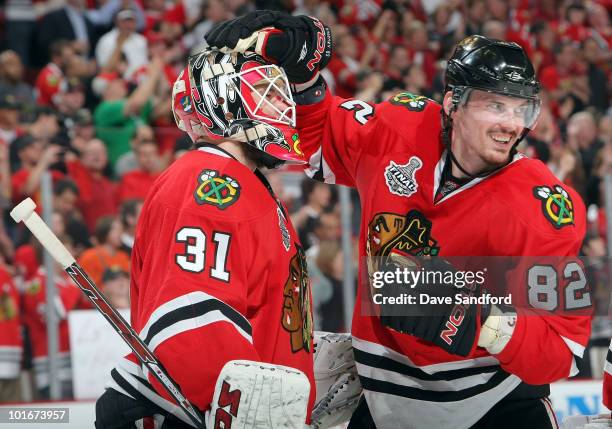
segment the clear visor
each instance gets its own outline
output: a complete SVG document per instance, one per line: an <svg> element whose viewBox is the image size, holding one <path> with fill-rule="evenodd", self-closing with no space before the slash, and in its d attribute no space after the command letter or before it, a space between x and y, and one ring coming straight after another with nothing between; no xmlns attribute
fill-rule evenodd
<svg viewBox="0 0 612 429"><path fill-rule="evenodd" d="M295 103L293 100L287 78L283 71L275 65L264 65L251 68L237 74L241 82L242 88L237 91L247 109L254 119L260 119L270 124L274 123L283 124L294 127L296 122Z"/></svg>
<svg viewBox="0 0 612 429"><path fill-rule="evenodd" d="M539 98L522 98L504 95L495 92L491 92L472 88L467 88L463 93L459 105L474 111L480 120L492 123L517 125L531 130L535 126L540 113L541 102Z"/></svg>

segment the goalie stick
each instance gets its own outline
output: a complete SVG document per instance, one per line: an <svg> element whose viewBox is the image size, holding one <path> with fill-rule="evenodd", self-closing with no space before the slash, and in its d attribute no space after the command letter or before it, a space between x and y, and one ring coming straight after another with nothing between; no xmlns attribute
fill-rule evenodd
<svg viewBox="0 0 612 429"><path fill-rule="evenodd" d="M27 198L17 205L10 213L11 217L18 223L23 222L26 226L55 260L63 267L65 271L102 314L132 350L139 360L143 364L149 369L176 402L198 428L205 428L204 420L200 412L183 396L178 386L172 379L158 360L129 324L117 311L75 260L68 250L35 211L36 205L31 198Z"/></svg>

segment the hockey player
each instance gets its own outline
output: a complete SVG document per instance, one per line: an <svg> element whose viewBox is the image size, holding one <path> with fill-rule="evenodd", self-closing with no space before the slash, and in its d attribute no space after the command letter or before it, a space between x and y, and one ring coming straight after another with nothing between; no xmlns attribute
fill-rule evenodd
<svg viewBox="0 0 612 429"><path fill-rule="evenodd" d="M307 392L292 406L302 413L301 426L308 420L315 396L313 372L313 336L311 314L311 300L304 253L284 207L275 195L259 168L274 168L285 163L304 163L294 125L295 110L285 74L276 66L267 64L256 54L223 54L216 51L204 51L192 57L173 87L172 106L178 127L189 134L197 146L171 165L156 181L144 204L138 224L132 253L131 302L131 324L178 384L187 399L206 414L207 427L242 427L235 420L267 417L289 412L283 399L292 396L291 385L268 386L265 380L281 372L302 380ZM190 422L150 374L146 373L133 355L128 355L111 373L112 381L96 405L96 428L132 428L136 420L153 418L157 427L187 427ZM217 383L218 376L230 366L239 367L233 384ZM240 383L260 386L261 390L242 389ZM273 427L264 418L257 427Z"/></svg>
<svg viewBox="0 0 612 429"><path fill-rule="evenodd" d="M443 105L416 94L401 93L378 105L331 96L319 71L331 57L331 31L315 18L303 16L293 17L275 12L257 11L216 26L205 36L208 43L223 50L253 49L284 69L293 85L301 147L310 163L308 174L316 179L355 187L359 191L362 207L360 247L360 283L352 327L354 353L365 399L354 414L349 428L558 428L548 397L549 383L576 374L576 359L581 357L590 334L590 317L569 311L557 316L530 315L529 308L484 308L476 304L465 306L463 316L453 323L454 333L443 341L444 331L454 319L452 305L446 314L428 314L430 307L419 308L427 317L379 317L363 311L370 299L366 258L393 254L415 256L499 255L504 256L576 256L585 232L585 208L575 191L557 180L541 162L523 157L515 148L535 123L539 112L538 83L531 63L520 46L475 35L460 42L448 63ZM591 305L580 264L568 262L565 266L528 265L513 277L519 300L536 307L546 303L584 309ZM578 280L571 285L576 294L567 293L568 277Z"/></svg>
<svg viewBox="0 0 612 429"><path fill-rule="evenodd" d="M46 300L46 291L48 278L47 273L43 267L39 267L32 279L28 281L22 299L24 325L28 328L32 349L32 361L36 391L36 397L41 400L48 400L50 396L50 374L48 350L47 321L47 306L50 305L55 310L58 318L58 330L59 334L58 349L58 377L60 384L60 393L62 398L72 398L72 373L71 366L68 315L70 311L82 308L83 297L80 291L72 282L59 264L54 264L54 280L57 293L57 298L50 304ZM42 260L42 249L36 246L38 260ZM61 239L68 247L72 244L66 236Z"/></svg>

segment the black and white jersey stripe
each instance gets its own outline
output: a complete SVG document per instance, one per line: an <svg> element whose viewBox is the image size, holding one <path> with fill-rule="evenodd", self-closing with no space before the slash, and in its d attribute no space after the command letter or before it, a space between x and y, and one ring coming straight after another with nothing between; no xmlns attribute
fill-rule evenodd
<svg viewBox="0 0 612 429"><path fill-rule="evenodd" d="M393 350L378 344L352 337L356 364L367 402L378 429L393 428L452 427L457 429L468 428L476 423L495 404L515 389L522 382L517 376L504 372L495 358L491 356L423 366L418 366L407 357Z"/></svg>
<svg viewBox="0 0 612 429"><path fill-rule="evenodd" d="M612 376L612 340L609 347L609 348L607 352L605 365L604 366L604 372L605 372Z"/></svg>
<svg viewBox="0 0 612 429"><path fill-rule="evenodd" d="M561 338L572 353L573 357L572 358L572 362L568 376L571 377L577 375L579 371L578 366L579 361L583 358L585 347L578 343L564 336L560 335L560 339Z"/></svg>
<svg viewBox="0 0 612 429"><path fill-rule="evenodd" d="M18 377L21 367L21 363L23 354L23 350L21 346L0 346L0 379L12 379Z"/></svg>
<svg viewBox="0 0 612 429"><path fill-rule="evenodd" d="M213 296L201 291L196 291L178 297L167 302L158 307L150 316L147 322L139 334L140 338L147 344L152 352L161 344L170 338L181 333L206 326L216 322L227 322L233 325L237 332L252 344L252 328L249 321L241 314L229 305ZM161 409L171 413L186 423L192 425L191 420L181 408L157 394L148 381L148 369L123 357L120 362L111 372L111 379L105 387L113 389L136 400L148 401Z"/></svg>
<svg viewBox="0 0 612 429"><path fill-rule="evenodd" d="M305 173L311 178L315 180L330 184L336 184L336 178L334 173L329 166L329 165L322 155L322 147L319 147L317 151L312 154L308 162L308 168L305 169Z"/></svg>
<svg viewBox="0 0 612 429"><path fill-rule="evenodd" d="M170 338L183 332L203 327L216 322L227 322L233 325L239 334L252 344L252 328L249 321L240 313L229 305L213 296L201 291L195 291L176 298L163 304L152 313L144 327L139 334L140 338L149 346L150 350L154 352L159 345Z"/></svg>
<svg viewBox="0 0 612 429"><path fill-rule="evenodd" d="M158 395L147 379L142 367L125 358L123 358L115 368L111 372L111 378L104 388L111 388L140 402L148 402L153 405L160 408L160 413L163 414L162 410L171 414L193 427L193 424L188 416L180 407Z"/></svg>
<svg viewBox="0 0 612 429"><path fill-rule="evenodd" d="M34 357L32 361L35 384L37 389L42 389L50 386L49 369L50 364L48 356ZM59 352L57 355L57 378L61 381L68 381L72 380L72 372L71 357L69 352Z"/></svg>

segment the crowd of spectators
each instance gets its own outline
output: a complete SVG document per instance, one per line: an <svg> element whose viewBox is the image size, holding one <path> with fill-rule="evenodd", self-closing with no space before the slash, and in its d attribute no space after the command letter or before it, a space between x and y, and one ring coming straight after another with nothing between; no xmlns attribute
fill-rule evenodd
<svg viewBox="0 0 612 429"><path fill-rule="evenodd" d="M41 266L41 249L25 230L11 222L7 215L14 204L29 196L41 204L41 176L48 171L53 179L53 231L66 243L82 265L119 308L129 307L129 256L142 201L158 175L190 146L188 138L175 127L170 107L171 87L189 54L199 49L204 34L216 23L258 8L317 16L333 29L334 56L323 73L333 94L378 103L401 91L422 95L441 101L445 61L457 41L473 33L516 42L528 50L543 85L540 122L519 149L547 164L561 181L578 189L588 207L588 232L582 252L590 258L605 258L607 237L605 211L604 175L612 174L612 112L610 105L612 62L611 0L115 0L6 0L0 15L0 210L0 381L0 402L49 397L45 320L45 271ZM307 254L312 283L316 328L334 331L345 330L342 303L343 254L340 245L340 211L334 189L304 178L286 180L293 173L271 172L270 182L281 199L287 204ZM62 396L70 397L70 367L66 315L69 310L89 307L59 267L54 274L59 298ZM19 375L24 367L33 373L33 395L20 391ZM354 218L358 220L358 198L353 194Z"/></svg>

